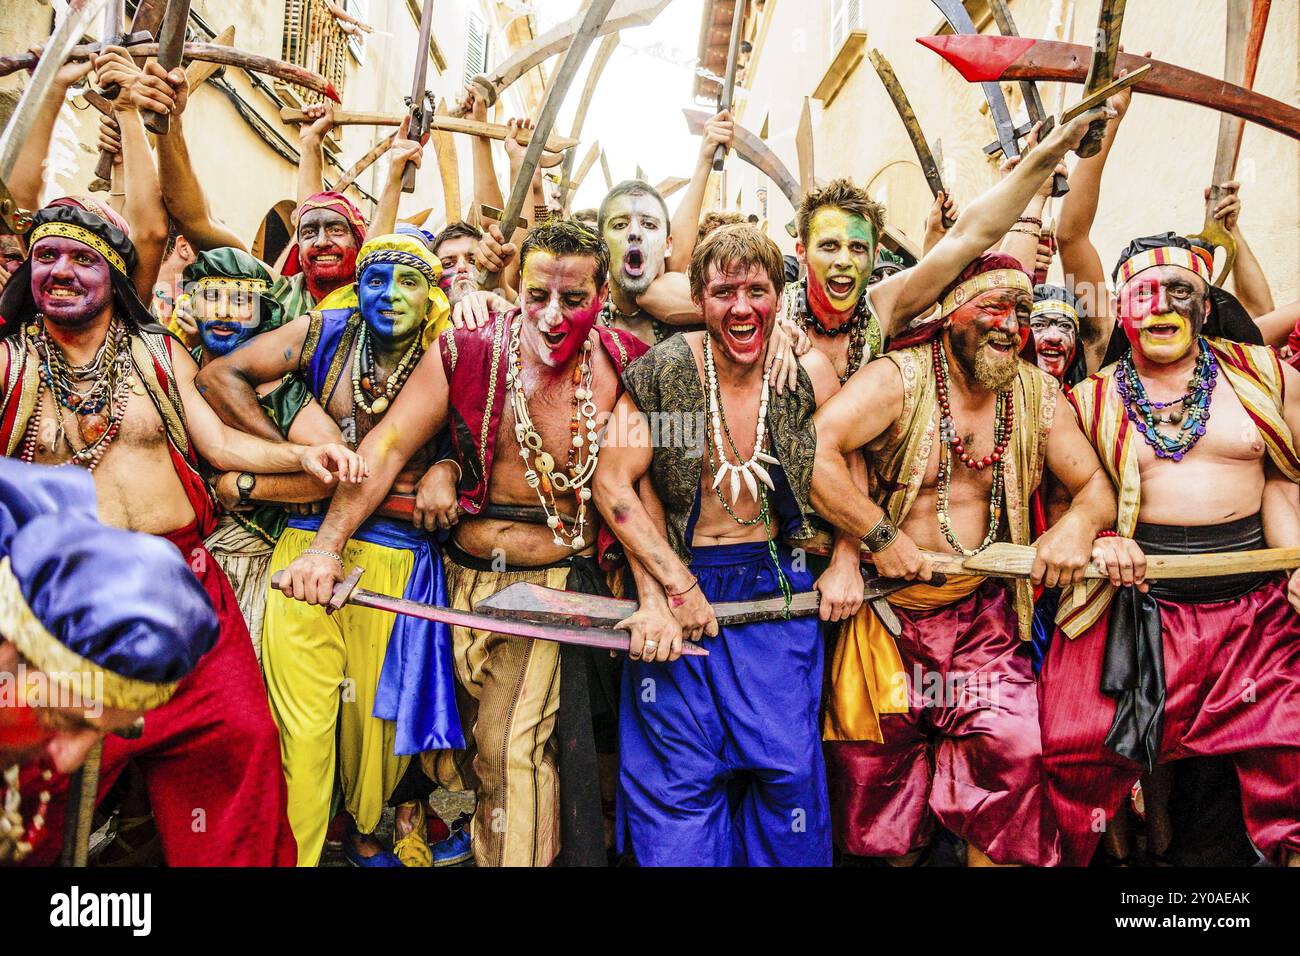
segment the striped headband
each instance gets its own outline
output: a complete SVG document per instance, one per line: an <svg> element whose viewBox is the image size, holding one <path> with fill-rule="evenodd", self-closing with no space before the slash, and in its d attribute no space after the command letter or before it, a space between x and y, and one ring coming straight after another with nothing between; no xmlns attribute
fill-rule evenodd
<svg viewBox="0 0 1300 956"><path fill-rule="evenodd" d="M229 277L216 275L204 277L194 282L192 287L194 291L200 290L208 287L231 288L241 291L254 292L265 292L269 287L268 283L260 278L238 277Z"/></svg>
<svg viewBox="0 0 1300 956"><path fill-rule="evenodd" d="M417 270L425 277L431 286L436 286L440 275L440 270L435 270L433 266L427 261L414 254L395 249L381 248L367 253L358 263L357 272L358 277L364 273L365 269L372 265L386 263L408 266Z"/></svg>
<svg viewBox="0 0 1300 956"><path fill-rule="evenodd" d="M101 237L92 231L78 224L59 221L50 221L39 224L32 232L29 241L29 248L33 247L42 237L53 236L71 239L84 244L95 250L114 268L120 273L126 274L127 270L124 258Z"/></svg>
<svg viewBox="0 0 1300 956"><path fill-rule="evenodd" d="M1124 285L1141 272L1154 267L1169 265L1181 267L1194 273L1209 283L1211 279L1210 270L1206 268L1205 260L1190 249L1173 246L1164 246L1140 252L1124 261L1118 268L1119 285Z"/></svg>
<svg viewBox="0 0 1300 956"><path fill-rule="evenodd" d="M1072 319L1077 326L1079 319L1077 309L1069 303L1059 299L1045 299L1034 303L1031 313L1031 318L1046 314L1062 314Z"/></svg>
<svg viewBox="0 0 1300 956"><path fill-rule="evenodd" d="M942 299L941 318L945 318L967 301L984 292L996 289L1010 289L1021 290L1032 295L1033 289L1029 276L1018 269L997 269L981 273L959 284Z"/></svg>

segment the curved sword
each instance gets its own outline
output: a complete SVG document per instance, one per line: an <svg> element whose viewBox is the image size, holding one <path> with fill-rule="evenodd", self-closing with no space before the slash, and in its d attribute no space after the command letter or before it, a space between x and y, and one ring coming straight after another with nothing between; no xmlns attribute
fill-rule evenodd
<svg viewBox="0 0 1300 956"><path fill-rule="evenodd" d="M737 156L766 175L780 189L792 206L797 208L801 193L799 183L786 166L764 141L751 131L738 125L734 125L733 148ZM713 114L700 110L684 109L683 113L686 118L690 132L695 135L702 135L705 126Z"/></svg>
<svg viewBox="0 0 1300 956"><path fill-rule="evenodd" d="M576 157L576 141L580 141L583 126L598 80L619 43L620 36L617 31L605 36L596 52L579 100L569 138L575 141L575 147L568 150L563 167L562 178L561 204L566 213L570 210L571 197L571 185L581 182L585 172L574 178L573 174Z"/></svg>

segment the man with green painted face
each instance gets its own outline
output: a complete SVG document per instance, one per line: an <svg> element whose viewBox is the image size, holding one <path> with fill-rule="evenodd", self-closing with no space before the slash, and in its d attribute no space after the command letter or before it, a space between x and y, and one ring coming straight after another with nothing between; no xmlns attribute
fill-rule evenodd
<svg viewBox="0 0 1300 956"><path fill-rule="evenodd" d="M312 866L319 860L329 818L336 759L346 807L353 821L343 847L346 857L357 866L430 866L422 803L408 800L398 809L405 831L391 853L371 836L415 753L465 746L455 702L449 631L442 626L353 606L331 614L270 589L263 631L263 666L272 713L279 728L289 796L289 817L299 849L299 865ZM353 447L380 424L422 356L445 326L450 306L438 283L442 266L427 245L414 237L392 234L370 239L359 252L356 307L313 311L210 362L200 374L220 414L234 422L266 426L256 389L296 372ZM341 569L345 563L366 568L366 587L424 602L445 604L441 563L424 528L373 516L355 530L341 546L327 550L311 546L321 516L294 516L276 545L270 568L297 575L297 559L309 552ZM260 475L251 493L252 500L315 501L326 495L304 475L281 479ZM434 471L431 441L416 451L390 488L409 491L415 478Z"/></svg>
<svg viewBox="0 0 1300 956"><path fill-rule="evenodd" d="M183 294L176 308L191 319L198 331L199 343L191 352L200 368L250 342L257 334L281 325L281 304L267 293L272 284L272 275L263 263L242 250L228 247L199 252L182 273ZM250 472L224 472L211 476L210 483L226 511L205 543L231 582L249 630L255 652L260 662L262 625L271 556L287 517L283 508L273 505L254 505L251 497L258 477ZM342 441L339 428L320 407L297 374L258 387L258 400L265 414L287 440L310 444Z"/></svg>

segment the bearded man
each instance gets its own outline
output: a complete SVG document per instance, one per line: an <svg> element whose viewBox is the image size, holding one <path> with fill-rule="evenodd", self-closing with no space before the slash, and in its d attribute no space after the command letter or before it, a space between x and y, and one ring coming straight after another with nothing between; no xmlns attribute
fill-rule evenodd
<svg viewBox="0 0 1300 956"><path fill-rule="evenodd" d="M962 272L942 296L940 330L930 341L888 354L856 376L816 416L818 451L812 486L813 503L825 519L862 537L880 574L924 582L932 577L925 550L974 555L997 540L1030 543L1029 501L1047 467L1073 500L1069 510L1038 541L1031 584L1067 587L1083 577L1095 537L1115 519L1114 493L1073 416L1057 413L1058 383L1016 355L1033 301L1030 280L1013 257L996 253L981 255ZM1030 637L1031 581L1018 582L1013 591L983 576L953 576L941 588L919 584L890 596L903 628L896 644L873 616L861 615L837 646L824 730L837 839L846 852L912 865L929 842L936 820L967 843L967 865L1052 865L1058 860L1058 842L1040 785L1041 765L1037 701L1026 641ZM872 476L873 499L857 490L843 458L864 448ZM936 683L946 691L940 700L930 692Z"/></svg>
<svg viewBox="0 0 1300 956"><path fill-rule="evenodd" d="M1043 668L1043 738L1048 790L1061 827L1064 863L1086 865L1100 837L1098 808L1109 820L1139 774L1160 764L1191 756L1229 756L1236 767L1246 828L1255 846L1275 865L1300 865L1300 750L1294 730L1300 717L1300 623L1295 614L1298 575L1251 573L1186 581L1145 582L1145 555L1237 551L1300 544L1295 488L1300 466L1292 435L1300 425L1300 376L1267 348L1208 338L1201 333L1209 313L1210 266L1186 241L1170 233L1135 240L1124 250L1114 272L1116 311L1132 351L1074 388L1069 399L1119 493L1118 535L1098 542L1097 560L1110 571L1110 582L1089 588L1085 596L1063 593L1058 623L1065 638L1055 640Z"/></svg>
<svg viewBox="0 0 1300 956"><path fill-rule="evenodd" d="M448 224L432 241L433 254L441 261L442 269L440 285L453 307L470 293L477 291L477 248L483 237L482 231L468 223L460 221Z"/></svg>
<svg viewBox="0 0 1300 956"><path fill-rule="evenodd" d="M101 515L108 524L164 536L186 555L221 618L221 638L167 705L158 709L139 741L106 741L100 785L101 797L132 758L143 768L166 859L173 865L263 865L291 862L294 852L284 816L284 783L278 769L278 743L245 625L228 582L201 542L215 525L215 507L198 469L200 456L217 469L286 473L307 470L332 485L332 468L348 481L365 471L360 459L342 447L269 443L224 426L194 386L194 361L149 316L129 279L135 262L134 246L118 228L78 207L56 206L39 211L30 235L31 255L0 297L4 402L0 423L0 442L8 455L47 464L73 464L93 471ZM206 831L194 827L196 805L205 809ZM196 780L219 781L196 792Z"/></svg>
<svg viewBox="0 0 1300 956"><path fill-rule="evenodd" d="M595 500L629 555L640 607L623 625L631 631L631 647L622 682L618 816L620 849L629 841L641 866L830 865L830 822L817 723L823 657L819 621L812 617L718 627L709 602L754 600L813 588L813 577L783 539L810 537L808 488L817 440L810 423L814 408L838 387L824 356L810 350L799 363L796 388L772 398L764 372L785 279L780 250L755 228L742 224L716 229L695 249L690 268L691 290L708 330L671 336L623 373L627 393L617 404L597 474ZM855 538L839 539L831 566L816 582L824 620L854 613L864 594ZM712 425L705 435L708 461L691 442L654 441L650 424L670 414ZM684 639L697 640L709 634L708 655L680 658Z"/></svg>
<svg viewBox="0 0 1300 956"><path fill-rule="evenodd" d="M372 835L413 754L464 744L455 704L447 629L414 619L351 606L334 614L290 600L273 588L268 599L263 637L263 662L272 713L278 725L289 792L289 816L298 844L300 866L317 864L328 827L336 761L343 786L344 804L354 822L343 847L349 860L359 866L430 865L422 824L403 834L407 841L389 853ZM441 265L422 241L395 234L373 238L362 247L356 293L359 307L313 311L206 366L200 378L228 420L264 429L271 426L256 397L258 388L297 373L353 446L381 425L428 348L445 325L449 305L438 284ZM422 527L376 517L328 549L312 542L321 516L291 516L271 559L271 573L290 567L306 551L341 569L345 560L367 568L367 587L439 604L443 584L436 555ZM252 489L251 499L287 502L319 500L329 494L306 475L277 480L269 475ZM430 466L434 448L425 443L411 453L404 491ZM381 491L386 493L399 475L392 474ZM423 814L417 802L403 814Z"/></svg>
<svg viewBox="0 0 1300 956"><path fill-rule="evenodd" d="M373 480L334 499L311 547L290 566L285 593L315 604L326 603L343 568L318 552L336 550L380 503L389 483L411 456L449 423L457 466L460 518L444 550L449 604L463 610L516 580L581 590L597 590L602 574L595 562L599 524L591 498L590 480L598 458L597 421L616 403L621 369L644 349L630 334L595 326L607 292L608 252L599 237L578 224L554 220L532 231L521 247L522 311L494 312L483 328L450 329L441 336L439 353L422 359L390 412L360 447L372 467ZM549 866L561 850L560 790L566 785L595 786L594 756L579 754L588 770L562 768L559 782L550 741L566 696L586 695L590 655L567 655L555 644L455 627L455 657L463 721L472 729L473 745L464 755L439 755L438 777L446 784L461 780L474 787L479 798L471 828L477 865ZM574 839L589 841L594 829L599 858L604 854L598 805ZM584 718L590 741L591 711ZM567 857L571 833L563 833ZM573 748L560 747L567 760Z"/></svg>
<svg viewBox="0 0 1300 956"><path fill-rule="evenodd" d="M94 481L81 470L47 468L0 459L0 659L0 769L0 865L20 863L48 839L47 813L52 777L75 771L106 733L135 733L147 711L165 703L217 639L217 620L205 591L174 547L152 536L101 525L96 515ZM102 581L113 580L113 602L102 601Z"/></svg>
<svg viewBox="0 0 1300 956"><path fill-rule="evenodd" d="M191 353L200 368L248 343L256 334L282 325L280 303L268 294L273 280L265 265L242 250L229 247L197 253L182 274L182 286L187 290L184 309L197 330L199 343ZM257 659L261 661L261 640L271 554L288 518L283 508L273 505L254 505L251 496L258 478L251 472L226 472L213 477L211 484L225 511L205 543L231 582L247 625ZM301 443L341 441L339 429L320 407L298 375L291 375L258 388L258 398L262 409L284 439Z"/></svg>

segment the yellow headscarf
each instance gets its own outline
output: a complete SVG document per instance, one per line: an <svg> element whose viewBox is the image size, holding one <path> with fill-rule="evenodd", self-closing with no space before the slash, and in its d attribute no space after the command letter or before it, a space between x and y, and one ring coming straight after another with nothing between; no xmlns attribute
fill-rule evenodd
<svg viewBox="0 0 1300 956"><path fill-rule="evenodd" d="M380 263L390 263L407 266L420 272L429 282L429 307L422 337L424 347L428 349L450 322L450 304L439 284L442 269L441 262L423 242L411 236L399 234L387 234L367 241L361 248L357 262L357 275L359 280L368 266ZM357 300L354 286L353 301Z"/></svg>

